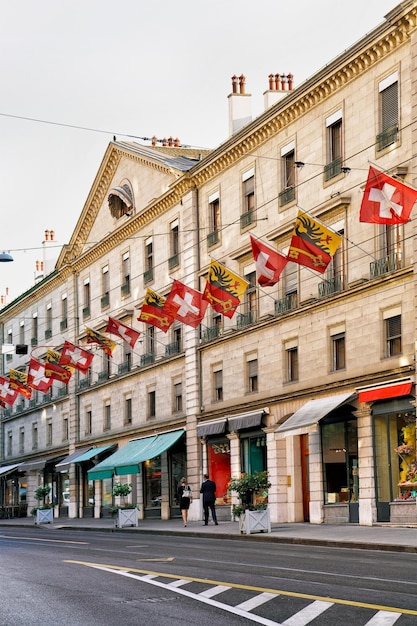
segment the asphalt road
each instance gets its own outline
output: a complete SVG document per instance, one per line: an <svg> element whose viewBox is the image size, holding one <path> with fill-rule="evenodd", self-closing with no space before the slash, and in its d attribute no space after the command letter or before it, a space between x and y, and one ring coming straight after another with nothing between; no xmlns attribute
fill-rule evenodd
<svg viewBox="0 0 417 626"><path fill-rule="evenodd" d="M417 622L417 554L278 544L196 537L71 531L36 528L0 528L0 626L54 626L63 623L69 626L137 625L158 626L164 625L233 626L239 624L273 624L325 626L415 626Z"/></svg>

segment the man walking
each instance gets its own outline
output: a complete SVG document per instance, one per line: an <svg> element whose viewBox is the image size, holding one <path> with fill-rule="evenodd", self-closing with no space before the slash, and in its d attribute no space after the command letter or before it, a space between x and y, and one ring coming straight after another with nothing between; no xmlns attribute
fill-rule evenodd
<svg viewBox="0 0 417 626"><path fill-rule="evenodd" d="M218 524L215 507L216 494L215 496L216 489L216 485L214 481L210 480L208 474L204 474L200 492L203 496L204 523L206 525L208 524L209 510L211 510L212 519L217 526Z"/></svg>

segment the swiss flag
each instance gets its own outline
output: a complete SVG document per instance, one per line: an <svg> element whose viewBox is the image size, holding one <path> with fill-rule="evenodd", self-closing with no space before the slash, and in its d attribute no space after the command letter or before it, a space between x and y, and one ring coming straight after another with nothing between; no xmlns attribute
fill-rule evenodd
<svg viewBox="0 0 417 626"><path fill-rule="evenodd" d="M94 354L87 350L73 344L65 340L64 344L59 362L60 365L67 365L71 366L85 374L90 366L94 357Z"/></svg>
<svg viewBox="0 0 417 626"><path fill-rule="evenodd" d="M287 257L282 255L278 252L266 244L250 235L253 256L255 261L257 281L262 286L274 286L279 280L280 276L288 261Z"/></svg>
<svg viewBox="0 0 417 626"><path fill-rule="evenodd" d="M195 328L200 324L205 314L208 305L208 301L203 299L203 294L193 288L189 287L177 280L174 280L171 290L166 299L164 310L168 310L170 315L174 318L182 322Z"/></svg>
<svg viewBox="0 0 417 626"><path fill-rule="evenodd" d="M107 327L105 332L118 336L131 346L132 350L135 346L136 342L141 333L119 321L109 316Z"/></svg>
<svg viewBox="0 0 417 626"><path fill-rule="evenodd" d="M18 393L17 391L12 389L10 380L6 378L0 376L0 400L9 405L13 405L17 397Z"/></svg>
<svg viewBox="0 0 417 626"><path fill-rule="evenodd" d="M405 184L370 166L366 185L360 209L360 222L383 224L401 224L410 221L410 215L417 197L417 191Z"/></svg>
<svg viewBox="0 0 417 626"><path fill-rule="evenodd" d="M28 385L37 390L41 392L46 393L51 386L53 382L52 378L47 377L45 373L45 365L35 359L31 358L29 365L28 376L27 374Z"/></svg>

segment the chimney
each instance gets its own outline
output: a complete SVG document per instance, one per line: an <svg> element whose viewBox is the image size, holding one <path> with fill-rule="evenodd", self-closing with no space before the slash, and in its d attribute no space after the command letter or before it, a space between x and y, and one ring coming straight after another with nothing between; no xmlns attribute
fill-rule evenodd
<svg viewBox="0 0 417 626"><path fill-rule="evenodd" d="M246 78L244 75L238 76L234 75L231 79L232 81L232 93L228 95L229 103L229 135L231 136L252 120L251 103L251 94L246 94Z"/></svg>
<svg viewBox="0 0 417 626"><path fill-rule="evenodd" d="M285 97L289 92L293 90L293 74L270 74L268 77L269 86L268 90L264 92L264 106L266 110Z"/></svg>

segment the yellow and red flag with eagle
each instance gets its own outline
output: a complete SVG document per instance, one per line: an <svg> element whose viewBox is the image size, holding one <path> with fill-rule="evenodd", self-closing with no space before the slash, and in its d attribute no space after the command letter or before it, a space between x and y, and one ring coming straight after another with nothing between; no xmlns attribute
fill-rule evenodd
<svg viewBox="0 0 417 626"><path fill-rule="evenodd" d="M11 369L9 371L10 387L26 398L30 400L32 393L32 387L28 383L28 378L27 374L17 370Z"/></svg>
<svg viewBox="0 0 417 626"><path fill-rule="evenodd" d="M303 212L299 211L297 216L289 250L287 255L289 260L300 264L324 274L327 267L335 253L341 241L342 237L337 233L329 229L320 222Z"/></svg>
<svg viewBox="0 0 417 626"><path fill-rule="evenodd" d="M227 317L232 318L249 284L245 279L232 272L219 262L215 261L211 261L208 275L206 281L206 285L203 294L203 299L208 301L213 309Z"/></svg>
<svg viewBox="0 0 417 626"><path fill-rule="evenodd" d="M72 375L72 369L66 365L58 364L61 358L61 354L53 350L47 350L44 363L45 369L45 377L60 381L65 384L68 383Z"/></svg>
<svg viewBox="0 0 417 626"><path fill-rule="evenodd" d="M86 327L87 344L97 343L104 351L107 355L111 357L113 351L116 346L116 342L107 337L100 333L90 328Z"/></svg>
<svg viewBox="0 0 417 626"><path fill-rule="evenodd" d="M141 308L141 312L137 320L155 326L164 332L167 332L174 320L173 316L165 306L166 298L149 288L148 288L145 294L145 298Z"/></svg>

